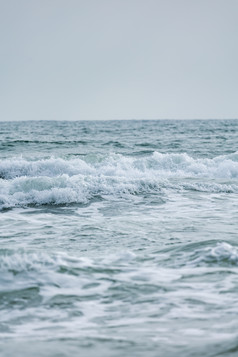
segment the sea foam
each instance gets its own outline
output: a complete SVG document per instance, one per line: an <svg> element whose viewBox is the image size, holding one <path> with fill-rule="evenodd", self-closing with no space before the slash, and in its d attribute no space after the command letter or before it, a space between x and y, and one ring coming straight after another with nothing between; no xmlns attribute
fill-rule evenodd
<svg viewBox="0 0 238 357"><path fill-rule="evenodd" d="M97 195L108 195L137 194L141 192L155 192L165 189L194 190L210 192L238 192L237 182L238 174L238 154L236 153L211 159L195 159L185 154L162 154L155 151L152 155L138 158L112 154L93 162L88 160L55 158L40 160L13 159L3 160L0 163L0 205L4 208L32 204L58 204L85 203Z"/></svg>
<svg viewBox="0 0 238 357"><path fill-rule="evenodd" d="M183 251L177 262L177 263L181 262L182 266L195 267L210 266L217 267L238 265L238 251L237 247L230 244L226 242L219 242L215 245L211 245L211 242L206 243L204 242L205 247L194 248L194 249L188 252Z"/></svg>

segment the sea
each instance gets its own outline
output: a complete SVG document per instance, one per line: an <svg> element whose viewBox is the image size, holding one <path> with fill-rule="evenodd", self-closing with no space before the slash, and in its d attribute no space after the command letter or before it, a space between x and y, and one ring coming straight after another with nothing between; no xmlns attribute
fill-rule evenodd
<svg viewBox="0 0 238 357"><path fill-rule="evenodd" d="M32 121L0 122L0 357L96 357L145 357L191 357L238 356L238 120L124 120L118 121Z"/></svg>

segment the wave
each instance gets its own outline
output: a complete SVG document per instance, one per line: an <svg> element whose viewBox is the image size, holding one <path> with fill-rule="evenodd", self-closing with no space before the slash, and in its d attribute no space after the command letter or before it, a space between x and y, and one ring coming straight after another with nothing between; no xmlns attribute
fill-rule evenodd
<svg viewBox="0 0 238 357"><path fill-rule="evenodd" d="M202 191L209 192L238 192L238 152L232 154L211 159L195 159L185 154L162 154L155 151L152 155L140 158L128 157L116 154L112 154L106 157L97 157L81 159L72 159L53 158L41 160L11 159L0 161L0 204L3 209L20 205L37 204L57 204L86 203L96 196L133 194L157 192L169 189Z"/></svg>
<svg viewBox="0 0 238 357"><path fill-rule="evenodd" d="M41 295L47 295L50 289L53 295L58 295L60 287L62 295L64 287L64 294L69 295L78 291L82 295L88 295L89 289L94 292L96 284L100 289L100 286L108 286L107 279L98 281L98 274L107 277L112 274L118 274L122 271L126 271L126 267L136 256L131 252L123 252L100 259L96 259L69 254L65 252L49 253L44 252L12 251L5 252L0 249L0 296L2 292L13 292L17 290L22 290L36 288L41 290Z"/></svg>
<svg viewBox="0 0 238 357"><path fill-rule="evenodd" d="M186 245L178 249L178 251L172 252L172 257L170 265L178 267L187 267L191 268L208 266L213 267L221 267L238 266L238 248L226 242L216 242L215 246L213 241L205 241L203 242L198 242Z"/></svg>
<svg viewBox="0 0 238 357"><path fill-rule="evenodd" d="M198 252L198 257L194 259L193 263L198 264L206 263L207 264L219 263L231 265L237 265L238 263L238 252L237 248L225 242L221 242L223 243L219 243L214 247L208 247L206 248L202 251Z"/></svg>
<svg viewBox="0 0 238 357"><path fill-rule="evenodd" d="M0 291L13 291L16 289L23 289L34 286L39 287L43 286L43 290L48 286L52 286L57 290L61 287L68 287L71 283L71 288L76 289L79 287L79 282L86 286L94 280L99 287L98 273L107 279L100 279L100 283L104 281L111 282L118 278L118 283L123 281L140 282L144 283L146 281L152 284L158 284L158 272L162 283L163 282L182 278L183 274L190 274L195 273L197 268L211 267L216 268L228 268L234 266L238 267L238 248L226 242L217 243L212 246L210 241L206 247L199 247L192 252L187 252L185 246L181 252L180 256L173 256L173 249L169 253L170 257L169 261L163 261L163 254L158 256L152 255L150 258L150 265L144 258L141 260L140 256L130 251L125 251L107 255L99 259L97 258L72 255L65 252L50 253L40 252L35 253L24 251L11 251L6 252L0 251L0 271L1 275L0 282ZM19 283L13 285L13 279ZM108 274L110 277L114 276L112 280L108 278Z"/></svg>

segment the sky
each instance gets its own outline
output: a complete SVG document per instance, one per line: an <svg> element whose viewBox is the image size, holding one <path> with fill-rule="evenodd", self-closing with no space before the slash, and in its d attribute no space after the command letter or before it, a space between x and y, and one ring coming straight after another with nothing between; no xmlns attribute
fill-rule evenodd
<svg viewBox="0 0 238 357"><path fill-rule="evenodd" d="M122 119L175 119L238 118L238 0L0 0L0 120L99 120Z"/></svg>

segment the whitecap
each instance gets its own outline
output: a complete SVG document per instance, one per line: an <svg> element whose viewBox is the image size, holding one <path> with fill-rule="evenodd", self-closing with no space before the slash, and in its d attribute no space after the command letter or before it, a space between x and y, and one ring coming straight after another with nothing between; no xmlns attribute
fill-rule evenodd
<svg viewBox="0 0 238 357"><path fill-rule="evenodd" d="M165 189L174 190L190 190L210 192L238 192L238 167L237 154L217 157L213 159L194 159L186 154L163 154L156 152L146 157L136 158L113 154L90 163L80 159L71 159L53 158L42 160L9 159L0 161L0 204L2 208L28 205L84 203L89 202L93 197L98 196L112 195L116 196L146 193L156 193L161 192Z"/></svg>

